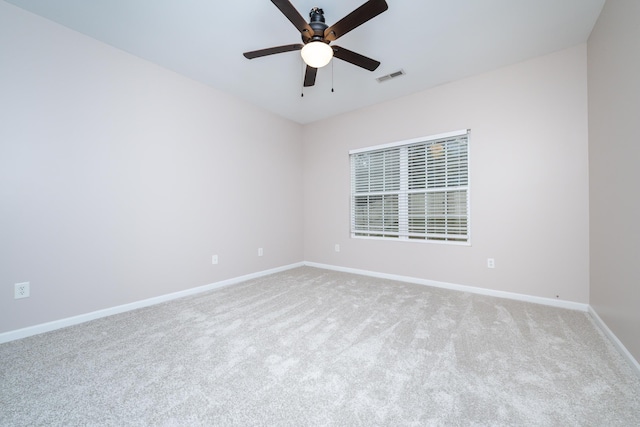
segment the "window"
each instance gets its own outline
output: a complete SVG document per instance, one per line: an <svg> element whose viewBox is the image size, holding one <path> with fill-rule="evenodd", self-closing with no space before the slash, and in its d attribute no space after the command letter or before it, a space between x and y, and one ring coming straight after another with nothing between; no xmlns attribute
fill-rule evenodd
<svg viewBox="0 0 640 427"><path fill-rule="evenodd" d="M469 243L469 213L468 130L350 151L351 173L351 237L387 238L403 240Z"/></svg>

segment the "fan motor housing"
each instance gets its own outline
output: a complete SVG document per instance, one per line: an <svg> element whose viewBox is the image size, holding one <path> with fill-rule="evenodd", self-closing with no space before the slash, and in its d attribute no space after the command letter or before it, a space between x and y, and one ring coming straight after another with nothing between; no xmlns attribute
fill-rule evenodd
<svg viewBox="0 0 640 427"><path fill-rule="evenodd" d="M309 14L310 19L309 26L313 29L314 33L311 40L324 40L324 33L328 26L325 22L324 13L322 9L314 6L311 10Z"/></svg>

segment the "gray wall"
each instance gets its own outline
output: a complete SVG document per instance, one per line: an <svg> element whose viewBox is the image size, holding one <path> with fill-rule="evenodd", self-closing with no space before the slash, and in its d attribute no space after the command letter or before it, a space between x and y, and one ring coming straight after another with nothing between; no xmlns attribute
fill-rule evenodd
<svg viewBox="0 0 640 427"><path fill-rule="evenodd" d="M640 360L640 140L637 127L640 117L640 14L640 2L636 0L608 0L588 41L589 134L590 184L590 302L593 308L636 359Z"/></svg>
<svg viewBox="0 0 640 427"><path fill-rule="evenodd" d="M0 1L0 293L0 333L157 296L302 261L302 209L301 126L265 112L215 90L18 9ZM13 283L30 281L31 298L13 300ZM219 254L219 265L211 265L211 255ZM257 257L258 246L264 248L264 257Z"/></svg>
<svg viewBox="0 0 640 427"><path fill-rule="evenodd" d="M585 44L569 49L405 97L304 127L305 201L305 260L314 262L535 296L561 299L581 303L588 303L588 185L586 48ZM467 128L470 128L471 246L453 246L444 244L349 239L349 150ZM496 269L486 268L488 257L495 258ZM341 244L341 252L334 252L334 244Z"/></svg>

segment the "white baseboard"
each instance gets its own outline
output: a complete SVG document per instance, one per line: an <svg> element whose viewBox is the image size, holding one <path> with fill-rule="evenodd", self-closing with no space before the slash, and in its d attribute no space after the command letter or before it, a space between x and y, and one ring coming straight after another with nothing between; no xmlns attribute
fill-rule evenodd
<svg viewBox="0 0 640 427"><path fill-rule="evenodd" d="M570 301L547 298L515 293L455 284L411 277L356 269L310 262L305 262L304 265L319 268L356 274L423 285L465 292L496 297L540 304L550 306L587 312L590 305Z"/></svg>
<svg viewBox="0 0 640 427"><path fill-rule="evenodd" d="M640 377L640 364L626 348L589 304L583 304L574 302L507 292L441 282L416 278L356 269L310 262L303 262L307 266L362 275L423 285L478 294L534 303L586 312L590 314L595 324L612 342L617 349L622 355L631 365Z"/></svg>
<svg viewBox="0 0 640 427"><path fill-rule="evenodd" d="M633 356L617 337L609 328L603 320L599 316L593 307L589 306L589 310L588 311L597 327L609 338L617 349L628 362L635 368L636 373L640 378L640 364Z"/></svg>
<svg viewBox="0 0 640 427"><path fill-rule="evenodd" d="M304 262L302 262L249 274L205 285L130 303L62 319L3 333L0 333L0 344L66 327L125 312L200 293L243 282L252 279L295 268L303 266Z"/></svg>
<svg viewBox="0 0 640 427"><path fill-rule="evenodd" d="M586 304L494 290L410 277L310 262L301 262L233 278L194 288L88 313L33 326L0 334L0 344L105 317L157 304L243 282L252 279L303 266L307 266L362 275L423 285L478 294L534 303L586 312L590 314L594 322L613 343L616 347L635 369L640 377L640 365L637 361L593 309L592 307Z"/></svg>

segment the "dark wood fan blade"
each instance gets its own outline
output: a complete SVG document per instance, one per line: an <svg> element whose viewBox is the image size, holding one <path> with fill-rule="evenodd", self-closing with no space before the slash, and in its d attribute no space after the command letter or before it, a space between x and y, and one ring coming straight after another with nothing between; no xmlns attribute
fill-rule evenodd
<svg viewBox="0 0 640 427"><path fill-rule="evenodd" d="M380 64L380 62L367 57L352 51L346 49L339 46L333 45L334 57L338 58L345 61L357 66L361 67L370 71L374 71Z"/></svg>
<svg viewBox="0 0 640 427"><path fill-rule="evenodd" d="M318 69L308 66L307 65L306 69L304 81L304 85L302 86L306 87L313 86L315 83L317 73Z"/></svg>
<svg viewBox="0 0 640 427"><path fill-rule="evenodd" d="M286 45L269 48L253 51L243 53L244 56L249 59L252 59L264 56L281 53L298 50L301 50L303 46L302 44L289 44L291 45Z"/></svg>
<svg viewBox="0 0 640 427"><path fill-rule="evenodd" d="M388 6L385 0L369 0L329 28L325 29L325 41L333 41L378 15L388 9Z"/></svg>
<svg viewBox="0 0 640 427"><path fill-rule="evenodd" d="M313 29L311 28L309 24L288 0L271 0L274 5L279 9L300 32L305 40L306 40L312 37L314 33Z"/></svg>

